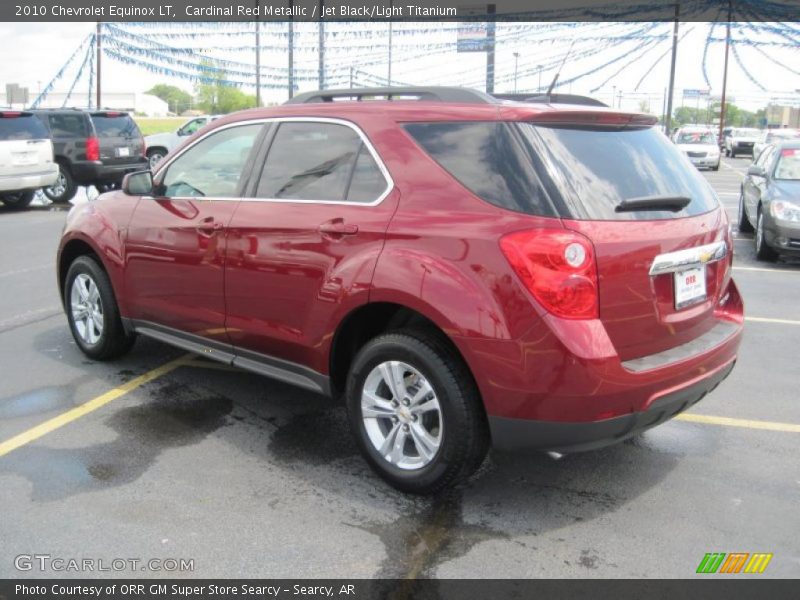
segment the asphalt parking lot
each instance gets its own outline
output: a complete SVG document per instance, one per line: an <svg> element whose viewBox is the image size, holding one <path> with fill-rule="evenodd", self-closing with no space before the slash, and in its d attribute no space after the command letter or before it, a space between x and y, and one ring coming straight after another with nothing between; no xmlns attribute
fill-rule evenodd
<svg viewBox="0 0 800 600"><path fill-rule="evenodd" d="M2 495L0 577L82 577L86 572L18 571L15 556L45 554L60 558L193 560L194 571L170 572L123 568L119 576L244 577L551 577L691 577L706 552L766 552L775 555L762 577L796 577L800 571L797 502L800 493L797 343L800 332L800 263L763 264L755 260L751 237L736 235L734 273L745 300L748 321L738 364L729 379L687 414L616 447L561 458L492 454L479 475L464 487L437 498L405 497L378 480L360 458L347 430L343 408L314 395L251 374L205 362L145 338L123 360L98 364L85 359L72 341L57 296L54 257L66 210L42 206L18 214L0 208L0 365L0 488ZM724 159L720 171L705 173L735 221L740 179L750 159Z"/></svg>

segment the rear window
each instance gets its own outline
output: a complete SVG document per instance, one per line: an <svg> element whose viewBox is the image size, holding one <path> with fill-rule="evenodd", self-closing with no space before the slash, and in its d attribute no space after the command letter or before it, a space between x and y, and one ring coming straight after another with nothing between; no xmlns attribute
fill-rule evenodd
<svg viewBox="0 0 800 600"><path fill-rule="evenodd" d="M49 133L43 123L34 116L29 114L20 116L6 116L0 113L0 141L42 139L46 139L50 137Z"/></svg>
<svg viewBox="0 0 800 600"><path fill-rule="evenodd" d="M618 130L593 130L543 127L530 124L518 124L533 151L546 157L559 179L560 199L564 204L565 214L575 219L598 220L644 220L667 219L698 215L718 207L718 202L711 187L682 154L678 148L654 128ZM649 210L617 212L616 207L625 200L654 196L672 197L681 196L690 198L690 203L678 212Z"/></svg>
<svg viewBox="0 0 800 600"><path fill-rule="evenodd" d="M130 116L126 114L118 114L110 113L108 114L92 114L92 120L94 124L97 137L102 138L112 138L121 137L126 138L139 137L140 133L138 127Z"/></svg>
<svg viewBox="0 0 800 600"><path fill-rule="evenodd" d="M588 129L538 126L528 123L493 122L408 123L405 128L430 156L475 194L494 205L528 214L588 220L645 220L668 219L702 214L717 207L718 203L710 186L672 143L655 128L626 130ZM617 212L616 207L625 200L652 196L687 196L692 201L680 211L648 210Z"/></svg>

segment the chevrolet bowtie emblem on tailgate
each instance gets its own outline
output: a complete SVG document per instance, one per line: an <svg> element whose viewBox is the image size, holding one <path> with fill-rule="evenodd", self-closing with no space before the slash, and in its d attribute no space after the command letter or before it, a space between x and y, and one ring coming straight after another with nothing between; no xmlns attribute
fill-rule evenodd
<svg viewBox="0 0 800 600"><path fill-rule="evenodd" d="M653 276L661 274L680 271L692 266L698 266L723 259L727 254L727 247L724 239L720 241L693 248L667 253L656 256L650 269L650 275Z"/></svg>

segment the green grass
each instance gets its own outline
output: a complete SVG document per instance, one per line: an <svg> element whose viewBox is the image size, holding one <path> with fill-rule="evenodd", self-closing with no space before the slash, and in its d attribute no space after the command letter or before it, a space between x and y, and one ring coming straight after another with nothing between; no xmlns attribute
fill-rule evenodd
<svg viewBox="0 0 800 600"><path fill-rule="evenodd" d="M174 131L190 118L187 117L154 118L144 117L135 117L136 123L144 136L159 133Z"/></svg>

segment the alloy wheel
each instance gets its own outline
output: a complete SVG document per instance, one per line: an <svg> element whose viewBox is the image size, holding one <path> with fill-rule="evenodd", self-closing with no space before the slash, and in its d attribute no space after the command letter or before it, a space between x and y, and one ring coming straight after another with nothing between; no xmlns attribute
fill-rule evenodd
<svg viewBox="0 0 800 600"><path fill-rule="evenodd" d="M88 345L92 346L98 343L102 336L104 327L103 308L99 290L93 279L88 274L82 273L75 277L72 284L70 294L70 308L73 319L74 326L80 338Z"/></svg>
<svg viewBox="0 0 800 600"><path fill-rule="evenodd" d="M416 470L425 467L434 459L442 443L443 423L441 407L435 391L426 377L411 365L398 361L385 361L374 367L365 380L361 397L361 417L369 440L384 460L403 470Z"/></svg>

